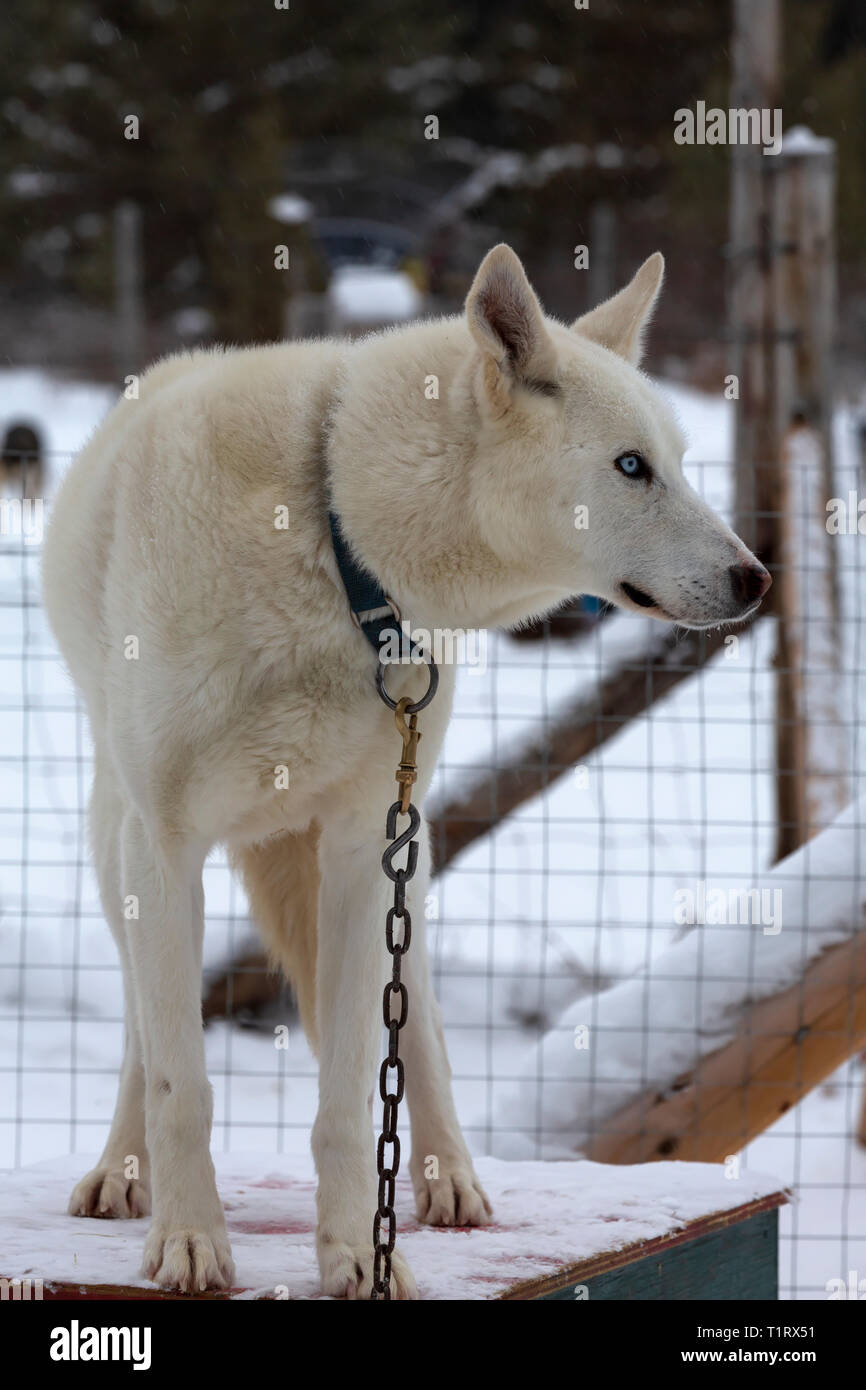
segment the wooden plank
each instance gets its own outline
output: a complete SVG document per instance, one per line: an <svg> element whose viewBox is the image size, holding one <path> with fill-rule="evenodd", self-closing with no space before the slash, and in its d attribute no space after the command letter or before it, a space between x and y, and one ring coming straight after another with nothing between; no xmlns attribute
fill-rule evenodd
<svg viewBox="0 0 866 1390"><path fill-rule="evenodd" d="M590 1285L590 1298L598 1296L593 1290L595 1282L618 1271L629 1269L635 1285L642 1285L645 1272L636 1270L638 1265L658 1264L662 1258L702 1240L707 1241L732 1228L740 1228L771 1213L775 1230L775 1211L788 1200L787 1195L781 1191L768 1197L759 1199L724 1212L713 1213L697 1221L690 1222L680 1231L648 1241L640 1242L563 1268L546 1277L521 1282L498 1296L502 1300L528 1300L573 1297L576 1286ZM741 1293L731 1291L729 1297L740 1297ZM707 1297L705 1293L695 1293L693 1297ZM617 1284L620 1290L627 1288L627 1284ZM626 1293L620 1293L616 1296L633 1296Z"/></svg>
<svg viewBox="0 0 866 1390"><path fill-rule="evenodd" d="M547 1300L613 1301L737 1301L775 1301L778 1296L778 1213L771 1211L754 1217L750 1220L695 1239L596 1277L581 1285L574 1285L543 1296Z"/></svg>
<svg viewBox="0 0 866 1390"><path fill-rule="evenodd" d="M43 1281L41 1300L34 1298L29 1301L212 1301L217 1300L226 1301L243 1290L225 1291L212 1291L191 1295L166 1291L162 1289L112 1284L91 1284L56 1281Z"/></svg>
<svg viewBox="0 0 866 1390"><path fill-rule="evenodd" d="M701 1060L693 1072L677 1079L661 1093L656 1086L604 1121L585 1148L586 1156L601 1162L632 1163L671 1158L721 1162L742 1149L866 1043L866 930L860 930L855 937L819 955L796 986L744 1009L735 1040Z"/></svg>

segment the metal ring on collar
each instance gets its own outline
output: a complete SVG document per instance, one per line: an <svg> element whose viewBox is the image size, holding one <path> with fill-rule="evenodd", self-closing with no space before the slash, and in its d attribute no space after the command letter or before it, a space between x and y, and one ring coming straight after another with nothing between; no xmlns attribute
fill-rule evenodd
<svg viewBox="0 0 866 1390"><path fill-rule="evenodd" d="M439 681L439 674L437 665L431 656L427 662L429 684L425 693L421 699L406 706L405 712L409 715L417 714L429 705L436 693ZM376 677L376 687L381 698L392 710L396 710L398 702L392 699L385 686L386 663L380 661Z"/></svg>

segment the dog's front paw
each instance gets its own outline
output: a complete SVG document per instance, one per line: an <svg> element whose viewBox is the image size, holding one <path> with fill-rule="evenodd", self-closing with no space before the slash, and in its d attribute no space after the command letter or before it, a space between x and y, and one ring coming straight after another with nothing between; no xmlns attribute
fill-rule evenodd
<svg viewBox="0 0 866 1390"><path fill-rule="evenodd" d="M358 1300L369 1300L372 1294L374 1257L371 1237L362 1247L319 1239L317 1246L323 1291L331 1297ZM407 1263L396 1247L391 1256L391 1278L390 1283L392 1299L415 1300L419 1297L415 1281Z"/></svg>
<svg viewBox="0 0 866 1390"><path fill-rule="evenodd" d="M471 1165L467 1164L448 1168L439 1178L428 1178L422 1174L413 1177L418 1219L427 1225L444 1226L478 1226L488 1224L492 1218L491 1204Z"/></svg>
<svg viewBox="0 0 866 1390"><path fill-rule="evenodd" d="M146 1242L142 1270L143 1277L153 1280L163 1288L179 1290L184 1293L197 1293L212 1289L225 1289L231 1287L234 1276L234 1268L229 1241L224 1231L208 1233L190 1228L167 1231L157 1223L153 1223Z"/></svg>
<svg viewBox="0 0 866 1390"><path fill-rule="evenodd" d="M121 1170L97 1167L84 1176L74 1188L68 1207L69 1214L75 1216L105 1218L137 1218L149 1214L151 1209L150 1185L146 1179L128 1179Z"/></svg>

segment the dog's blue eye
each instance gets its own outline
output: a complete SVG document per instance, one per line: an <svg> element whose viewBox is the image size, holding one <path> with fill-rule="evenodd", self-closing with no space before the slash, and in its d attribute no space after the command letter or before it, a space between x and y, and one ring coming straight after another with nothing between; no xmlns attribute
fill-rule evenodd
<svg viewBox="0 0 866 1390"><path fill-rule="evenodd" d="M635 452L629 452L621 455L615 460L615 466L627 477L633 479L650 479L651 471L643 456Z"/></svg>

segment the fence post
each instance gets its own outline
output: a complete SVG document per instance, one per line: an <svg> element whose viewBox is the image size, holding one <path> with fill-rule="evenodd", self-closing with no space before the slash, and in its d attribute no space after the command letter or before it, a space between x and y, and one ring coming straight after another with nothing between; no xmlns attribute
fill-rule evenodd
<svg viewBox="0 0 866 1390"><path fill-rule="evenodd" d="M866 410L862 409L855 417L855 428L857 437L858 459L858 474L862 483L866 485Z"/></svg>
<svg viewBox="0 0 866 1390"><path fill-rule="evenodd" d="M773 181L772 214L776 400L776 428L784 433L780 454L777 612L778 616L776 743L778 831L776 857L784 858L837 816L849 801L848 748L844 716L838 583L835 547L826 525L826 502L833 494L832 411L832 355L835 309L834 199L836 150L832 141L818 140L805 130L793 130L785 139Z"/></svg>
<svg viewBox="0 0 866 1390"><path fill-rule="evenodd" d="M590 250L587 286L587 309L606 301L616 290L616 240L617 230L616 211L611 203L597 200L592 206L589 217L589 234Z"/></svg>
<svg viewBox="0 0 866 1390"><path fill-rule="evenodd" d="M117 367L121 378L138 373L141 367L143 331L141 252L141 208L134 202L126 200L116 204L114 211L114 265L116 336L115 350Z"/></svg>
<svg viewBox="0 0 866 1390"><path fill-rule="evenodd" d="M776 539L774 514L777 510L779 438L775 428L773 315L771 273L771 187L776 157L764 155L760 144L732 144L730 234L728 290L733 369L738 381L738 403L735 426L735 527L744 540L766 562L772 562ZM733 0L733 21L731 107L741 109L775 110L779 106L780 0Z"/></svg>

